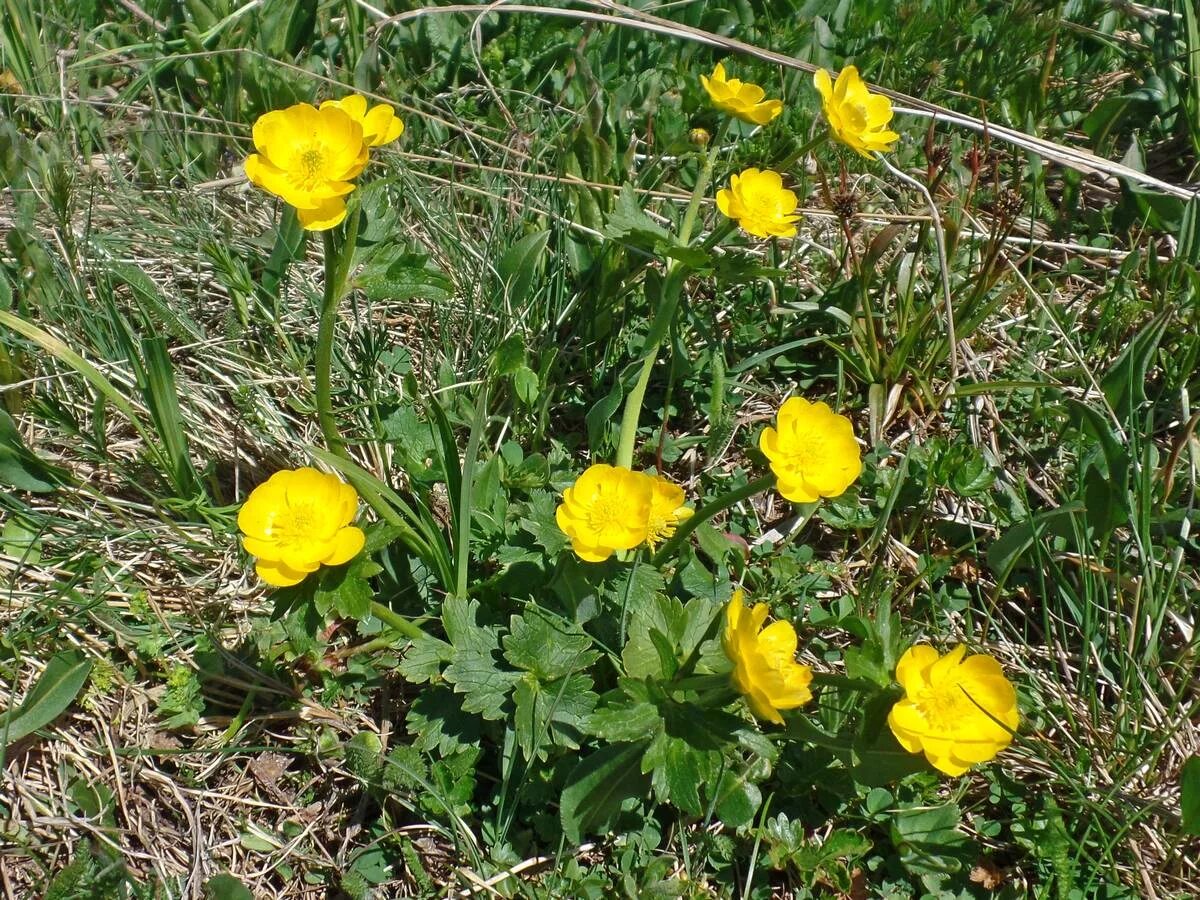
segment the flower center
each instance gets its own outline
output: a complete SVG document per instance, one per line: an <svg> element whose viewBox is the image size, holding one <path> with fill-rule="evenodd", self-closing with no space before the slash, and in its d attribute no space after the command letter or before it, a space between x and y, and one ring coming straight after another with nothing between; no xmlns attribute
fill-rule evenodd
<svg viewBox="0 0 1200 900"><path fill-rule="evenodd" d="M593 532L601 533L620 526L626 514L626 506L619 497L602 493L596 499L588 511L588 525Z"/></svg>
<svg viewBox="0 0 1200 900"><path fill-rule="evenodd" d="M749 198L750 211L754 217L769 220L779 218L785 215L782 206L780 194L773 192L757 192Z"/></svg>
<svg viewBox="0 0 1200 900"><path fill-rule="evenodd" d="M652 512L647 525L647 543L652 548L659 542L671 538L675 533L678 520L673 514L661 515Z"/></svg>
<svg viewBox="0 0 1200 900"><path fill-rule="evenodd" d="M803 433L796 435L794 442L788 449L789 462L796 468L803 470L823 464L827 454L824 441L817 435Z"/></svg>
<svg viewBox="0 0 1200 900"><path fill-rule="evenodd" d="M280 545L290 545L306 541L312 538L320 518L318 511L310 504L300 504L293 506L289 506L285 514L279 517L274 524L272 535Z"/></svg>
<svg viewBox="0 0 1200 900"><path fill-rule="evenodd" d="M918 694L917 703L932 729L938 732L953 732L959 723L974 707L958 682L952 682L938 686L926 688Z"/></svg>
<svg viewBox="0 0 1200 900"><path fill-rule="evenodd" d="M311 191L326 179L325 170L325 157L324 148L319 144L312 144L298 156L295 170L292 174L294 182L303 189Z"/></svg>
<svg viewBox="0 0 1200 900"><path fill-rule="evenodd" d="M859 103L846 103L843 108L846 122L853 131L865 131L868 127L868 114L865 104Z"/></svg>

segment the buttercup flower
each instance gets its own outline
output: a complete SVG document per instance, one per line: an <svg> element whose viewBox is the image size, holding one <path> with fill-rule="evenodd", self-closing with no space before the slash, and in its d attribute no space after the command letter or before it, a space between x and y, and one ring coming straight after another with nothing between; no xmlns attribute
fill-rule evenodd
<svg viewBox="0 0 1200 900"><path fill-rule="evenodd" d="M798 708L812 699L810 688L812 673L809 667L796 662L797 635L791 623L781 620L763 628L768 612L767 604L759 603L749 610L743 605L743 591L737 590L728 604L723 642L725 653L734 664L732 680L738 691L742 693L755 716L779 724L784 723L779 710Z"/></svg>
<svg viewBox="0 0 1200 900"><path fill-rule="evenodd" d="M749 234L759 237L793 237L796 233L795 223L800 217L795 213L798 203L795 192L784 188L780 174L773 171L750 168L731 178L729 187L718 191L716 198L717 206L724 215L738 221L739 226Z"/></svg>
<svg viewBox="0 0 1200 900"><path fill-rule="evenodd" d="M910 648L897 663L896 676L906 695L893 706L887 721L898 742L910 753L923 752L930 764L947 775L959 776L972 765L990 760L1009 745L1019 720L1015 690L994 658L982 653L965 657L965 647L961 644L943 657L929 645L919 644Z"/></svg>
<svg viewBox="0 0 1200 900"><path fill-rule="evenodd" d="M651 491L651 500L648 517L646 542L653 550L659 542L666 540L673 536L679 524L693 515L694 511L684 504L685 496L683 489L662 476L646 474L642 476L648 480Z"/></svg>
<svg viewBox="0 0 1200 900"><path fill-rule="evenodd" d="M812 403L796 396L783 402L777 417L778 428L766 427L760 437L759 448L768 457L772 470L777 478L777 489L784 498L799 503L813 502L822 497L835 497L843 493L855 480L861 472L860 450L854 438L852 425L849 419L832 411L824 402Z"/></svg>
<svg viewBox="0 0 1200 900"><path fill-rule="evenodd" d="M346 216L345 196L355 189L350 181L362 171L368 159L368 144L364 141L363 126L342 109L335 106L318 109L307 103L299 103L285 109L268 112L258 119L253 128L253 139L258 152L246 158L245 171L250 181L296 208L301 225L307 230L326 230L340 223Z"/></svg>
<svg viewBox="0 0 1200 900"><path fill-rule="evenodd" d="M835 137L868 159L874 151L889 152L900 136L888 128L893 112L890 100L884 96L870 93L854 65L841 69L835 84L827 71L821 68L814 73L814 83L822 97L824 114Z"/></svg>
<svg viewBox="0 0 1200 900"><path fill-rule="evenodd" d="M556 520L559 527L571 540L573 550L582 559L589 562L603 562L616 551L633 549L647 540L653 492L651 479L645 475L605 464L594 464L587 469L573 485L564 491L562 504L556 509Z"/></svg>
<svg viewBox="0 0 1200 900"><path fill-rule="evenodd" d="M750 124L765 125L781 113L782 105L781 100L764 100L765 90L758 85L734 79L727 79L724 66L718 62L711 76L700 75L700 81L708 93L714 105L720 110Z"/></svg>
<svg viewBox="0 0 1200 900"><path fill-rule="evenodd" d="M342 110L362 127L364 143L371 147L381 146L399 138L404 130L404 124L395 114L393 108L386 104L378 104L368 110L368 99L358 94L352 94L338 100L327 100L322 103L320 109L337 108Z"/></svg>
<svg viewBox="0 0 1200 900"><path fill-rule="evenodd" d="M348 562L362 550L365 540L364 531L350 524L357 512L358 497L354 489L334 476L309 467L278 471L266 482L255 488L239 511L238 526L244 535L243 544L247 552L256 557L256 572L264 582L279 587L297 584L322 565L336 566Z"/></svg>

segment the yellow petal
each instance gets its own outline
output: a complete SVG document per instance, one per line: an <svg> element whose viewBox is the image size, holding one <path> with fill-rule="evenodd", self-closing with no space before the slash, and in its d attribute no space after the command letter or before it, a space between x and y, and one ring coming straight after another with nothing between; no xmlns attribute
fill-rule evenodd
<svg viewBox="0 0 1200 900"><path fill-rule="evenodd" d="M814 85L822 97L824 101L829 102L833 97L833 86L830 74L826 69L820 68L813 74Z"/></svg>
<svg viewBox="0 0 1200 900"><path fill-rule="evenodd" d="M247 553L261 560L277 561L282 558L280 549L275 541L262 539L248 536L243 536L243 547Z"/></svg>
<svg viewBox="0 0 1200 900"><path fill-rule="evenodd" d="M820 495L810 490L802 481L784 477L775 470L778 476L777 489L781 496L794 503L812 503L820 500Z"/></svg>
<svg viewBox="0 0 1200 900"><path fill-rule="evenodd" d="M756 717L779 725L783 725L783 719L779 712L771 703L766 694L752 686L744 694L748 704Z"/></svg>
<svg viewBox="0 0 1200 900"><path fill-rule="evenodd" d="M614 548L588 545L572 540L572 549L582 561L596 563L603 562L612 556L614 552Z"/></svg>
<svg viewBox="0 0 1200 900"><path fill-rule="evenodd" d="M791 623L783 620L779 620L764 628L758 636L759 645L762 653L771 664L778 666L787 663L794 663L794 659L798 645L797 633Z"/></svg>
<svg viewBox="0 0 1200 900"><path fill-rule="evenodd" d="M340 109L356 120L361 121L366 114L368 102L364 96L356 94L350 94L338 100L327 100L322 103L320 108L323 109L331 107Z"/></svg>
<svg viewBox="0 0 1200 900"><path fill-rule="evenodd" d="M928 686L928 671L938 659L938 653L932 646L925 644L918 644L909 648L901 657L896 666L896 679L910 697Z"/></svg>
<svg viewBox="0 0 1200 900"><path fill-rule="evenodd" d="M848 94L861 80L856 67L852 65L843 67L834 85L833 94L835 101L840 103L845 101Z"/></svg>
<svg viewBox="0 0 1200 900"><path fill-rule="evenodd" d="M362 120L364 140L372 146L381 146L399 138L404 128L402 121L396 117L392 108L385 104L379 104L371 109Z"/></svg>
<svg viewBox="0 0 1200 900"><path fill-rule="evenodd" d="M334 227L342 222L347 214L347 207L345 201L340 197L334 197L320 202L316 209L303 209L297 208L297 216L300 223L305 230L314 231L323 231Z"/></svg>
<svg viewBox="0 0 1200 900"><path fill-rule="evenodd" d="M291 569L281 562L267 561L259 561L256 565L256 572L261 579L268 584L277 587L285 587L297 584L303 580L308 573Z"/></svg>
<svg viewBox="0 0 1200 900"><path fill-rule="evenodd" d="M919 734L905 727L904 723L907 719L907 713L897 713L897 709L903 706L906 710L912 708L908 701L901 700L894 705L888 716L888 725L897 741L907 752L914 753L921 752L922 746Z"/></svg>
<svg viewBox="0 0 1200 900"><path fill-rule="evenodd" d="M939 753L926 748L925 753L927 759L932 766L950 777L956 777L965 773L969 769L969 764L954 757L952 753Z"/></svg>
<svg viewBox="0 0 1200 900"><path fill-rule="evenodd" d="M942 685L951 680L957 682L960 676L958 668L966 652L966 645L958 644L950 652L938 659L930 669L929 674L930 683L936 687Z"/></svg>
<svg viewBox="0 0 1200 900"><path fill-rule="evenodd" d="M269 538L275 520L286 507L286 487L291 475L290 470L282 470L273 474L269 480L255 488L239 510L238 517L238 527L245 535L261 538Z"/></svg>
<svg viewBox="0 0 1200 900"><path fill-rule="evenodd" d="M761 86L751 83L744 83L739 86L737 93L737 99L747 107L752 106L762 101L765 96L765 91Z"/></svg>
<svg viewBox="0 0 1200 900"><path fill-rule="evenodd" d="M365 533L356 526L347 526L340 529L336 534L332 543L332 547L327 557L322 560L323 564L333 566L345 564L359 554L365 543Z"/></svg>

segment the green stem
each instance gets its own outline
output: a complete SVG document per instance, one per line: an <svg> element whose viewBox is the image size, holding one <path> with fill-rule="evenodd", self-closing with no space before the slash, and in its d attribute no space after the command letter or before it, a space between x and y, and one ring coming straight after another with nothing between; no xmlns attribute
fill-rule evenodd
<svg viewBox="0 0 1200 900"><path fill-rule="evenodd" d="M414 640L426 637L425 632L418 626L378 601L371 601L371 613L377 618L407 638Z"/></svg>
<svg viewBox="0 0 1200 900"><path fill-rule="evenodd" d="M319 424L328 449L340 457L349 459L344 443L338 430L332 407L331 386L332 352L338 302L341 298L341 285L338 276L340 254L334 232L331 228L323 232L324 252L324 275L323 298L318 330L315 364L316 406Z"/></svg>
<svg viewBox="0 0 1200 900"><path fill-rule="evenodd" d="M459 503L456 522L457 532L455 545L456 557L455 561L456 591L457 596L464 598L468 595L469 553L472 519L474 475L479 449L487 422L488 384L486 375L476 402L472 427L463 459Z"/></svg>
<svg viewBox="0 0 1200 900"><path fill-rule="evenodd" d="M654 565L659 565L675 551L699 525L707 521L719 513L756 494L769 489L774 486L776 480L774 474L761 477L739 488L722 495L699 509L696 513L681 524L671 538L665 542L655 554L651 561Z"/></svg>
<svg viewBox="0 0 1200 900"><path fill-rule="evenodd" d="M637 382L626 398L616 459L617 467L632 468L638 423L650 377L657 359L658 349L674 317L687 271L679 259L672 259L668 265L661 301L650 328L643 351L642 365ZM710 183L718 149L718 141L714 138L695 185L678 234L678 245L688 246L698 217L700 205Z"/></svg>

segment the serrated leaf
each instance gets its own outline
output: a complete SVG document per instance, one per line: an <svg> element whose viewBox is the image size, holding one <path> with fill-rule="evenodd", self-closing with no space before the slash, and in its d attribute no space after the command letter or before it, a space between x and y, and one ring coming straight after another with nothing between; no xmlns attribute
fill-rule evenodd
<svg viewBox="0 0 1200 900"><path fill-rule="evenodd" d="M595 711L589 717L585 727L588 732L605 741L612 742L623 742L636 741L650 738L661 723L661 717L657 707L651 703L639 701L614 704Z"/></svg>
<svg viewBox="0 0 1200 900"><path fill-rule="evenodd" d="M397 666L399 673L408 681L414 684L422 684L440 676L443 664L453 660L454 650L451 644L429 636L412 641Z"/></svg>
<svg viewBox="0 0 1200 900"><path fill-rule="evenodd" d="M430 422L422 418L411 404L406 403L398 406L386 415L380 423L384 439L392 445L396 455L395 464L401 468L413 479L419 482L426 483L446 480L440 458L441 451L437 431Z"/></svg>
<svg viewBox="0 0 1200 900"><path fill-rule="evenodd" d="M879 645L872 642L858 647L850 647L845 650L843 656L847 677L853 679L864 679L885 687L892 682L891 672L884 663L882 650Z"/></svg>
<svg viewBox="0 0 1200 900"><path fill-rule="evenodd" d="M654 738L644 754L641 765L642 772L652 774L652 784L659 797L694 815L702 815L701 786L715 782L720 768L721 754L716 750L699 749L686 740L673 736L664 728Z"/></svg>
<svg viewBox="0 0 1200 900"><path fill-rule="evenodd" d="M528 514L519 520L520 527L533 536L538 545L542 547L549 557L555 557L569 544L569 540L556 523L555 514L559 499L549 491L539 490L532 493L528 505Z"/></svg>
<svg viewBox="0 0 1200 900"><path fill-rule="evenodd" d="M419 748L410 744L400 744L389 751L384 759L380 778L382 786L388 791L409 790L416 790L423 787L428 777L428 768Z"/></svg>
<svg viewBox="0 0 1200 900"><path fill-rule="evenodd" d="M480 601L451 595L445 601L442 608L442 621L447 637L456 650L489 653L498 648L497 629L479 625L477 619Z"/></svg>
<svg viewBox="0 0 1200 900"><path fill-rule="evenodd" d="M633 615L630 621L628 641L622 655L626 673L633 678L672 678L676 668L692 654L702 640L715 615L720 611L719 605L698 597L691 599L685 606L679 599L653 593Z"/></svg>
<svg viewBox="0 0 1200 900"><path fill-rule="evenodd" d="M65 651L52 656L42 674L19 706L0 717L0 735L7 746L49 724L69 707L85 684L93 664L91 660L78 651Z"/></svg>
<svg viewBox="0 0 1200 900"><path fill-rule="evenodd" d="M587 668L600 656L599 652L591 650L592 638L576 625L536 607L530 607L523 616L511 618L509 634L502 639L505 657L512 666L531 672L541 681L548 682Z"/></svg>
<svg viewBox="0 0 1200 900"><path fill-rule="evenodd" d="M550 744L571 749L578 749L580 740L585 732L585 723L599 697L591 690L592 682L587 675L575 675L544 685L528 674L519 680L513 692L514 712L513 720L519 746L527 760L547 758L546 746Z"/></svg>
<svg viewBox="0 0 1200 900"><path fill-rule="evenodd" d="M560 799L560 818L564 833L569 841L575 844L581 843L584 834L611 832L626 799L645 797L649 779L640 770L639 764L644 748L643 744L615 744L603 747L579 762L569 775Z"/></svg>
<svg viewBox="0 0 1200 900"><path fill-rule="evenodd" d="M518 673L498 669L491 651L468 650L458 651L456 646L455 659L443 674L447 682L453 685L455 692L463 695L463 709L468 712L474 712L489 720L499 720L505 716L505 705L509 692L520 677Z"/></svg>
<svg viewBox="0 0 1200 900"><path fill-rule="evenodd" d="M326 616L332 611L342 618L356 620L366 617L370 612L374 593L364 573L378 574L379 568L376 563L364 558L343 566L324 567L317 587L314 593L314 601L319 612Z"/></svg>
<svg viewBox="0 0 1200 900"><path fill-rule="evenodd" d="M481 717L466 712L463 708L462 697L443 685L436 685L422 691L412 702L406 716L406 730L415 738L413 746L423 751L434 752L443 757L456 753L465 748L478 746L481 736Z"/></svg>

